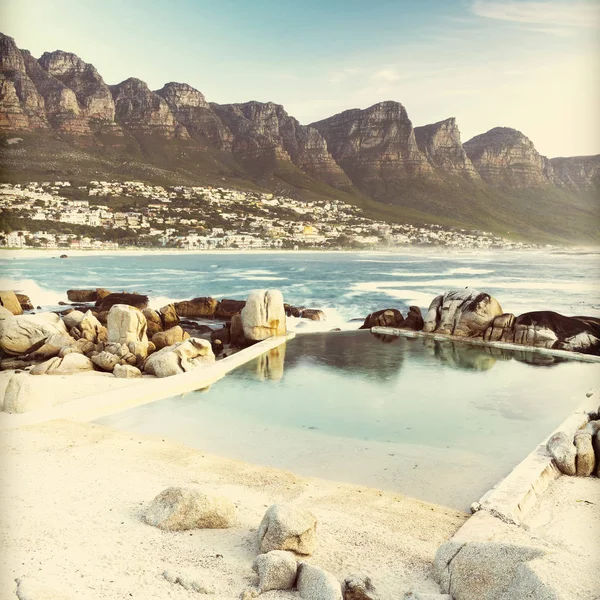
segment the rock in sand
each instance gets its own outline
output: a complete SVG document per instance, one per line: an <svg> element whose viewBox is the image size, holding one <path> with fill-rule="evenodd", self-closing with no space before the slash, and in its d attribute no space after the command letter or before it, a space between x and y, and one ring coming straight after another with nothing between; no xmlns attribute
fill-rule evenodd
<svg viewBox="0 0 600 600"><path fill-rule="evenodd" d="M316 547L316 534L317 520L315 516L307 510L289 505L274 504L266 512L257 532L260 551L264 553L274 550L287 550L302 555L311 555Z"/></svg>
<svg viewBox="0 0 600 600"><path fill-rule="evenodd" d="M258 590L262 593L272 590L285 590L292 589L295 585L297 574L297 563L295 555L290 552L275 550L265 554L261 554L256 557L252 567L259 577Z"/></svg>

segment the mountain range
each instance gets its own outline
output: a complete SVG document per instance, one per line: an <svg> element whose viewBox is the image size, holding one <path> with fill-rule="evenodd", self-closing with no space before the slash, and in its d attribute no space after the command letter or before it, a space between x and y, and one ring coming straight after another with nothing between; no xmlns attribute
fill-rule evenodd
<svg viewBox="0 0 600 600"><path fill-rule="evenodd" d="M306 200L336 198L361 206L370 217L413 223L436 223L449 226L490 230L498 234L535 240L580 243L600 243L599 223L600 155L548 159L538 153L533 143L522 132L506 127L496 127L463 143L455 118L414 128L405 108L396 101L384 101L365 109L352 109L308 125L301 124L280 105L268 101L225 104L209 103L201 92L187 84L170 82L154 92L140 79L130 78L115 85L107 85L94 66L66 51L45 52L38 60L26 50L19 49L12 38L0 33L0 145L3 180L13 182L64 179L75 181L136 179L170 185L207 185L262 190Z"/></svg>

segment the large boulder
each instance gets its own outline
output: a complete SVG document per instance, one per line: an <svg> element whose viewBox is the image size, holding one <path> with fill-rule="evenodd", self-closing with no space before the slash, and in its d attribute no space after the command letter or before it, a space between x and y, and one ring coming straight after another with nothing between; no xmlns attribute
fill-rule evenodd
<svg viewBox="0 0 600 600"><path fill-rule="evenodd" d="M547 449L554 460L559 470L566 475L576 475L576 466L577 450L571 438L564 432L558 432L551 436L547 443Z"/></svg>
<svg viewBox="0 0 600 600"><path fill-rule="evenodd" d="M162 307L159 311L162 323L163 329L167 330L179 324L180 320L176 310L174 304L170 304Z"/></svg>
<svg viewBox="0 0 600 600"><path fill-rule="evenodd" d="M248 345L248 341L245 336L242 318L240 314L236 314L231 318L230 335L230 342L231 346L238 348L243 348Z"/></svg>
<svg viewBox="0 0 600 600"><path fill-rule="evenodd" d="M136 308L142 310L148 306L148 297L149 296L135 293L122 292L120 293L111 293L100 299L100 297L96 302L96 306L100 312L107 311L111 309L115 305L128 305Z"/></svg>
<svg viewBox="0 0 600 600"><path fill-rule="evenodd" d="M302 562L298 568L297 589L301 597L306 600L342 600L341 584L333 574L313 565Z"/></svg>
<svg viewBox="0 0 600 600"><path fill-rule="evenodd" d="M77 290L67 290L67 296L68 300L75 303L94 303L99 301L110 294L109 291L102 288L95 288L97 289Z"/></svg>
<svg viewBox="0 0 600 600"><path fill-rule="evenodd" d="M423 331L466 337L480 337L495 317L502 315L503 311L497 300L488 294L467 288L463 290L451 290L435 298L430 305L424 323Z"/></svg>
<svg viewBox="0 0 600 600"><path fill-rule="evenodd" d="M231 501L222 497L212 497L192 489L180 487L169 487L156 496L144 514L144 521L148 524L167 531L180 531L199 528L208 529L222 529L232 527L235 523L235 507Z"/></svg>
<svg viewBox="0 0 600 600"><path fill-rule="evenodd" d="M370 329L377 326L382 327L400 328L404 322L404 318L399 310L390 308L374 312L368 315L360 329Z"/></svg>
<svg viewBox="0 0 600 600"><path fill-rule="evenodd" d="M288 505L274 504L266 511L257 533L260 552L265 553L275 550L287 550L302 555L311 555L316 547L316 535L317 519L313 514L304 509Z"/></svg>
<svg viewBox="0 0 600 600"><path fill-rule="evenodd" d="M219 302L212 297L198 297L188 301L178 302L174 304L174 307L178 316L186 318L214 318Z"/></svg>
<svg viewBox="0 0 600 600"><path fill-rule="evenodd" d="M255 559L252 568L259 576L258 591L262 593L272 590L288 590L293 588L295 584L297 575L297 563L295 555L290 552L274 550L265 554L258 555Z"/></svg>
<svg viewBox="0 0 600 600"><path fill-rule="evenodd" d="M186 332L178 325L164 331L158 332L152 337L152 341L157 351L164 348L186 340L190 338L190 335Z"/></svg>
<svg viewBox="0 0 600 600"><path fill-rule="evenodd" d="M3 320L7 318L11 318L15 316L14 314L4 307L0 305L0 320Z"/></svg>
<svg viewBox="0 0 600 600"><path fill-rule="evenodd" d="M407 329L417 331L421 331L424 326L424 320L420 308L416 306L410 306L406 317L403 324L400 326L404 329Z"/></svg>
<svg viewBox="0 0 600 600"><path fill-rule="evenodd" d="M75 345L76 340L67 334L59 333L55 333L47 338L42 346L34 351L32 354L35 359L41 359L54 357L59 355L63 349L65 350L70 347Z"/></svg>
<svg viewBox="0 0 600 600"><path fill-rule="evenodd" d="M163 330L163 326L161 316L158 312L151 308L145 308L142 312L146 319L147 325L147 337L150 339L157 333Z"/></svg>
<svg viewBox="0 0 600 600"><path fill-rule="evenodd" d="M302 318L314 321L324 321L326 317L324 312L319 309L303 309L301 312L301 318ZM286 316L288 312L286 309Z"/></svg>
<svg viewBox="0 0 600 600"><path fill-rule="evenodd" d="M596 462L591 433L585 430L581 430L575 433L574 440L576 451L576 472L577 476L587 477L593 474Z"/></svg>
<svg viewBox="0 0 600 600"><path fill-rule="evenodd" d="M142 377L142 373L137 367L127 364L123 365L119 364L115 364L113 371L113 375L118 378L138 378Z"/></svg>
<svg viewBox="0 0 600 600"><path fill-rule="evenodd" d="M237 314L240 314L246 303L246 301L242 301L230 299L222 299L218 304L216 311L214 316L219 319L227 320L231 320L232 317Z"/></svg>
<svg viewBox="0 0 600 600"><path fill-rule="evenodd" d="M63 357L53 357L30 370L30 375L67 375L80 373L94 370L94 366L91 360L82 354L74 352L68 354Z"/></svg>
<svg viewBox="0 0 600 600"><path fill-rule="evenodd" d="M126 344L129 348L131 352L142 359L146 357L148 352L148 340L146 332L147 328L146 318L140 310L132 306L120 304L112 305L112 307L109 312L107 322L107 338L109 343Z"/></svg>
<svg viewBox="0 0 600 600"><path fill-rule="evenodd" d="M260 341L272 337L286 334L286 318L282 294L277 290L254 290L249 295L245 305L241 312L241 316L245 337L251 341Z"/></svg>
<svg viewBox="0 0 600 600"><path fill-rule="evenodd" d="M145 372L160 377L165 377L180 374L194 369L202 365L214 363L215 357L209 341L198 338L191 338L182 342L164 348L153 353L145 362L143 368Z"/></svg>
<svg viewBox="0 0 600 600"><path fill-rule="evenodd" d="M14 291L0 291L0 305L4 307L14 315L21 315L23 312L21 305Z"/></svg>
<svg viewBox="0 0 600 600"><path fill-rule="evenodd" d="M38 313L34 315L20 315L0 319L0 347L6 354L13 355L29 354L42 346L47 338L55 334L68 334L67 330L59 315L52 313Z"/></svg>
<svg viewBox="0 0 600 600"><path fill-rule="evenodd" d="M63 315L62 319L68 331L75 327L78 327L81 322L85 317L85 313L79 310L71 310L71 311Z"/></svg>
<svg viewBox="0 0 600 600"><path fill-rule="evenodd" d="M30 311L34 309L33 303L31 302L30 298L26 294L16 293L15 294L23 311L28 310L26 311Z"/></svg>

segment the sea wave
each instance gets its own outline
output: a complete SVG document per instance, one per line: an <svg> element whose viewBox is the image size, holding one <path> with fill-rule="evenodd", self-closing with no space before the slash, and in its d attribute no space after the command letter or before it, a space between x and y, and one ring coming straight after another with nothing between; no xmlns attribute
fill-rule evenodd
<svg viewBox="0 0 600 600"><path fill-rule="evenodd" d="M38 283L31 279L20 279L0 278L0 288L8 290L12 290L18 293L26 294L30 298L32 303L37 306L40 305L44 307L51 306L57 306L59 302L63 302L67 301L66 291L61 292L40 286Z"/></svg>

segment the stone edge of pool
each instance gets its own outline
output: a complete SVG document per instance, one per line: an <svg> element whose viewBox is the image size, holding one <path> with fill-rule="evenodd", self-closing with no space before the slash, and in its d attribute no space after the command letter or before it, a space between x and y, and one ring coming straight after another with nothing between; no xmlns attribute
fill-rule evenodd
<svg viewBox="0 0 600 600"><path fill-rule="evenodd" d="M484 510L504 522L518 525L530 510L538 501L551 482L561 475L546 447L547 440L558 431L562 431L571 436L588 421L588 413L596 410L598 400L595 394L584 401L528 455L503 478L478 500L472 503L471 508L473 514ZM600 363L600 357L561 350L557 350L500 342L488 342L483 340L438 334L382 327L373 327L370 332L380 334L411 338L420 337L464 343L477 346L492 347L511 350L533 352L585 362Z"/></svg>
<svg viewBox="0 0 600 600"><path fill-rule="evenodd" d="M266 339L208 366L195 369L186 373L163 378L144 379L137 384L125 388L115 389L92 395L85 396L44 410L20 414L3 414L0 423L0 430L32 425L56 419L70 419L78 421L92 421L98 418L163 399L201 389L210 386L234 369L283 344L295 337L295 333L289 332L283 336L277 336ZM43 376L52 378L51 374Z"/></svg>
<svg viewBox="0 0 600 600"><path fill-rule="evenodd" d="M409 338L427 338L442 341L449 341L477 346L504 349L514 351L531 352L585 362L600 362L600 356L575 352L564 350L560 350L503 342L486 341L481 339L418 331L406 330L396 328L380 327L378 326L371 328L371 332L377 334L390 335Z"/></svg>

